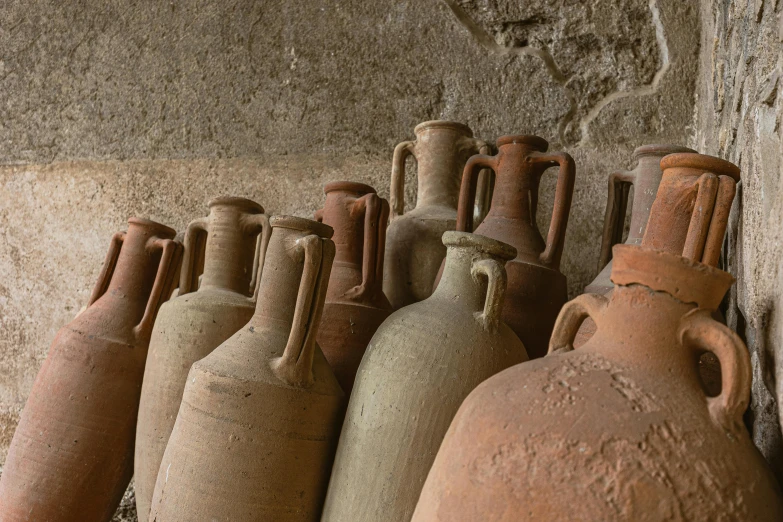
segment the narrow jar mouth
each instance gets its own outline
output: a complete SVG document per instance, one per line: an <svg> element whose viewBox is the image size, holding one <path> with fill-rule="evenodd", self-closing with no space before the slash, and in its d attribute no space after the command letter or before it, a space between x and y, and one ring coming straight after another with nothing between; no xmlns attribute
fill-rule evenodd
<svg viewBox="0 0 783 522"><path fill-rule="evenodd" d="M163 224L145 218L137 217L132 217L127 220L129 225L136 225L157 233L158 236L165 239L172 239L177 235L176 230Z"/></svg>
<svg viewBox="0 0 783 522"><path fill-rule="evenodd" d="M613 247L613 256L611 278L612 282L618 285L640 284L657 291L666 292L684 303L696 303L701 309L716 310L725 294L734 282L733 276L723 270L670 253L634 245L618 244Z"/></svg>
<svg viewBox="0 0 783 522"><path fill-rule="evenodd" d="M324 185L324 193L329 194L330 192L341 191L362 194L373 194L377 191L372 187L363 183L348 181L334 181L336 182L331 182Z"/></svg>
<svg viewBox="0 0 783 522"><path fill-rule="evenodd" d="M670 154L683 153L697 153L695 150L681 146L669 144L648 144L636 148L633 152L632 159L637 160L642 157L651 156L658 156L662 157Z"/></svg>
<svg viewBox="0 0 783 522"><path fill-rule="evenodd" d="M231 196L221 196L212 199L208 203L208 208L211 208L215 206L230 206L246 210L251 213L263 213L264 209L261 205L247 198Z"/></svg>
<svg viewBox="0 0 783 522"><path fill-rule="evenodd" d="M332 227L323 223L300 217L285 215L277 215L270 218L270 225L274 228L284 228L306 232L311 232L323 238L332 238L334 231Z"/></svg>
<svg viewBox="0 0 783 522"><path fill-rule="evenodd" d="M502 242L477 234L455 231L448 231L443 234L442 239L443 244L447 247L468 248L477 250L506 261L516 258L517 254L517 250L512 246Z"/></svg>
<svg viewBox="0 0 783 522"><path fill-rule="evenodd" d="M418 124L414 129L414 133L417 135L426 130L433 129L444 129L456 131L468 137L473 137L473 131L465 123L443 120L430 120Z"/></svg>
<svg viewBox="0 0 783 522"><path fill-rule="evenodd" d="M543 138L533 135L506 135L498 138L497 141L497 147L512 144L517 144L526 145L538 151L543 152L547 151L549 146L548 141Z"/></svg>
<svg viewBox="0 0 783 522"><path fill-rule="evenodd" d="M740 169L735 164L717 157L693 153L678 153L665 156L661 161L661 169L664 170L672 168L686 168L698 170L704 172L709 172L718 175L726 175L738 182L740 181Z"/></svg>

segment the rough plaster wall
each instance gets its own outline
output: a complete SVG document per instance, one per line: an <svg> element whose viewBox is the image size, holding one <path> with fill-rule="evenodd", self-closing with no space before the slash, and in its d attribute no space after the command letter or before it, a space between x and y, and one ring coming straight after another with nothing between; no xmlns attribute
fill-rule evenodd
<svg viewBox="0 0 783 522"><path fill-rule="evenodd" d="M0 4L0 161L0 226L0 456L1 462L28 392L55 332L86 302L111 236L131 214L152 217L181 229L192 218L203 214L209 197L227 193L252 197L274 212L308 216L323 202L322 183L337 179L355 179L372 184L388 197L391 151L399 140L411 138L414 124L429 119L454 119L468 123L478 135L489 140L506 133L534 133L550 139L552 149L568 150L577 160L577 180L562 267L573 296L595 275L609 170L630 165L630 152L638 145L654 142L686 143L690 138L699 56L699 3L695 0L532 0L524 2L501 0L363 0L259 3L250 0L154 2L80 0L71 2L9 0ZM542 227L547 226L554 179L550 174L542 190ZM415 199L414 173L410 171L406 190L409 206Z"/></svg>
<svg viewBox="0 0 783 522"><path fill-rule="evenodd" d="M725 157L742 168L742 183L731 214L725 263L738 280L731 293L727 317L729 324L745 338L751 353L754 372L754 386L751 407L746 420L752 429L755 442L773 465L779 480L783 481L783 448L778 411L783 399L783 349L783 218L783 143L780 126L783 115L783 29L781 17L783 3L779 0L702 0L702 36L701 71L696 116L696 146L707 153Z"/></svg>

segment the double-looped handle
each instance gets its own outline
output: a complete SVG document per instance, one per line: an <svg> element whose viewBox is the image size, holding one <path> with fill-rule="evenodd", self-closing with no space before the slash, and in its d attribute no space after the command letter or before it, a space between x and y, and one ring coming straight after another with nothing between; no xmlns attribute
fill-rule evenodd
<svg viewBox="0 0 783 522"><path fill-rule="evenodd" d="M711 352L719 359L721 370L721 393L715 397L705 397L710 415L715 423L730 433L737 435L744 430L742 418L749 403L752 375L750 357L747 348L734 331L711 318L710 311L702 309L696 309L685 315L680 321L679 338L682 345L695 351L697 356L704 352Z"/></svg>
<svg viewBox="0 0 783 522"><path fill-rule="evenodd" d="M718 262L728 221L729 212L736 192L736 181L728 176L718 176L709 172L704 172L697 181L697 193L685 242L683 249L682 256L712 266L716 266Z"/></svg>
<svg viewBox="0 0 783 522"><path fill-rule="evenodd" d="M150 339L155 319L161 305L170 297L174 287L177 268L181 261L183 250L182 244L175 240L152 237L147 241L147 251L151 254L159 250L162 252L156 276L145 311L141 321L135 328L137 337L143 339Z"/></svg>
<svg viewBox="0 0 783 522"><path fill-rule="evenodd" d="M555 323L548 350L548 355L556 353L567 352L574 350L573 343L580 328L585 319L590 318L595 322L596 326L600 328L600 323L609 301L607 297L597 294L583 294L564 304Z"/></svg>
<svg viewBox="0 0 783 522"><path fill-rule="evenodd" d="M388 202L374 193L363 195L355 202L351 212L359 215L354 217L359 218L363 213L364 219L363 253L362 264L362 281L360 286L349 291L347 297L363 300L368 297L373 297L368 294L377 290L378 285L383 279L383 264L385 248L386 229L390 211Z"/></svg>
<svg viewBox="0 0 783 522"><path fill-rule="evenodd" d="M296 240L296 254L303 257L303 270L294 311L294 316L288 340L282 356L272 362L271 367L277 377L289 385L303 388L311 386L314 381L312 367L316 343L317 329L321 319L328 281L335 252L335 244L330 240L312 234Z"/></svg>
<svg viewBox="0 0 783 522"><path fill-rule="evenodd" d="M185 233L184 244L184 252L181 270L178 295L184 295L198 290L199 269L203 269L206 244L210 226L210 217L202 217L194 220L189 224ZM271 234L271 227L269 223L269 217L263 213L258 214L244 214L240 220L240 226L244 235L256 238L256 247L254 257L251 280L248 290L252 292L252 302L257 300L260 277L263 269L265 255Z"/></svg>
<svg viewBox="0 0 783 522"><path fill-rule="evenodd" d="M507 283L507 274L503 263L495 259L480 259L474 261L471 266L471 276L478 284L480 276L487 278L487 289L483 312L476 312L475 316L485 331L492 333L496 333L501 319L502 310Z"/></svg>
<svg viewBox="0 0 783 522"><path fill-rule="evenodd" d="M622 242L622 235L624 231L625 219L630 189L636 182L636 173L632 171L618 171L610 174L608 180L608 193L601 247L598 270L602 270L611 260L613 246Z"/></svg>

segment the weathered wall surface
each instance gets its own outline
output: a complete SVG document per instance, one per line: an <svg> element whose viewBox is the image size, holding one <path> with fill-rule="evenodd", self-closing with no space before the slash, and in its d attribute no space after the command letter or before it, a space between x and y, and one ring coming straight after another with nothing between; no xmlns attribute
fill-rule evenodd
<svg viewBox="0 0 783 522"><path fill-rule="evenodd" d="M339 178L372 183L387 197L392 147L410 136L416 123L430 119L453 119L467 123L485 140L509 133L535 133L574 155L579 169L563 262L574 295L595 275L605 201L606 174L612 169L630 167L630 152L638 145L654 142L687 143L691 137L699 51L699 3L695 0L532 0L524 3L501 0L362 0L258 3L250 0L149 2L83 0L72 2L10 0L0 4L0 238L0 463L34 378L55 333L86 301L112 235L131 214L151 217L181 229L191 218L204 214L206 201L217 194L252 196L271 212L310 215L323 202L322 183ZM542 226L547 226L554 179L549 175L541 202ZM407 186L408 204L416 198L412 171Z"/></svg>
<svg viewBox="0 0 783 522"><path fill-rule="evenodd" d="M742 182L732 212L725 254L727 267L738 280L731 293L727 317L729 324L743 336L751 352L754 371L754 386L751 407L746 419L753 429L754 439L777 473L779 480L783 480L783 447L778 412L783 400L783 298L783 143L781 137L781 121L783 117L783 3L778 0L702 0L702 37L701 70L696 117L696 146L706 153L721 156L739 165L742 170Z"/></svg>

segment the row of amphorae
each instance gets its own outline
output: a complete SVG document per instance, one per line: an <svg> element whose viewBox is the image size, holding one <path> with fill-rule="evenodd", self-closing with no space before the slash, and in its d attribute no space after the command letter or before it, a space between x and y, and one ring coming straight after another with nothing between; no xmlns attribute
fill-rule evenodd
<svg viewBox="0 0 783 522"><path fill-rule="evenodd" d="M752 381L747 349L715 311L734 279L716 267L740 170L730 163L680 147L656 145L636 149L634 170L611 174L600 266L602 270L584 294L566 303L566 281L559 268L575 177L575 164L569 154L547 152L548 142L536 136L504 136L494 145L475 139L463 124L438 121L418 125L415 141L403 142L394 150L390 205L365 184L343 181L325 185L326 203L313 219L267 215L259 204L243 198L220 197L209 203L209 216L192 221L181 244L170 227L133 217L126 231L115 235L88 306L57 334L25 406L0 481L0 521L109 522L133 474L140 521L388 522L429 521L783 520L779 489L742 423ZM549 167L558 168L553 212L545 239L536 224L539 180ZM418 162L417 206L405 213L403 203L405 161L410 155ZM629 233L621 245L630 186L634 188Z"/></svg>

